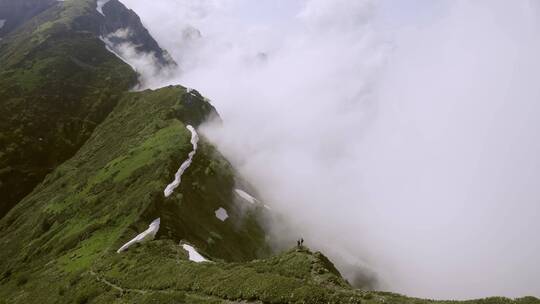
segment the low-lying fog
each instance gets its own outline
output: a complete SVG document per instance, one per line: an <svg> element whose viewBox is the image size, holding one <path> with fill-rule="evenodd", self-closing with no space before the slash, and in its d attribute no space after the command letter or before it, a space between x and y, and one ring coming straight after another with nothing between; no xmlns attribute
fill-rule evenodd
<svg viewBox="0 0 540 304"><path fill-rule="evenodd" d="M211 99L225 121L221 126L210 124L202 130L259 190L263 200L287 217L291 227L273 226L274 233L292 246L296 237L302 235L308 245L329 254L350 279L358 268L368 275L358 278L379 288L421 297L466 298L494 295L517 296L540 295L540 30L538 1L480 0L476 1L446 0L376 1L354 0L202 0L122 0L136 11L159 43L177 60L181 69L159 76L139 59L139 67L149 88L177 82L196 89Z"/></svg>

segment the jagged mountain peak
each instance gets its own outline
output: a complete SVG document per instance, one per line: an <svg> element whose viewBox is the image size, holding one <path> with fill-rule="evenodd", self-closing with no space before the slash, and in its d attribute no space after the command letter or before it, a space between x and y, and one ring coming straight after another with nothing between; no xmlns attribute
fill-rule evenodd
<svg viewBox="0 0 540 304"><path fill-rule="evenodd" d="M108 40L113 48L124 43L128 43L132 45L137 52L155 55L157 63L163 67L172 66L176 66L176 63L168 53L160 47L144 26L138 15L133 11L126 8L119 0L110 0L98 4L97 9L103 17L105 21L101 26L100 31L102 36Z"/></svg>

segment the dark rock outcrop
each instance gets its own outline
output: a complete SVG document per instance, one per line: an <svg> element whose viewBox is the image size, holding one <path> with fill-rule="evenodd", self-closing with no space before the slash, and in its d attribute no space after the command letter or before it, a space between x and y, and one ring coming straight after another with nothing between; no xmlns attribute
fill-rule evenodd
<svg viewBox="0 0 540 304"><path fill-rule="evenodd" d="M104 37L108 37L108 41L116 45L124 43L129 43L134 47L137 52L154 54L159 64L164 67L176 64L167 52L163 50L150 34L148 30L144 26L140 18L134 11L127 8L117 0L110 0L104 4L102 8L104 21L101 22L100 35Z"/></svg>

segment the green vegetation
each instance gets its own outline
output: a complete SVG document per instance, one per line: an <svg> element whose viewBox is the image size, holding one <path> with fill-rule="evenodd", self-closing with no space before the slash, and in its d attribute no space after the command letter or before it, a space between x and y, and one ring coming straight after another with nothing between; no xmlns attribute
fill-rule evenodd
<svg viewBox="0 0 540 304"><path fill-rule="evenodd" d="M68 161L49 174L39 186L0 221L0 242L4 244L0 259L8 262L0 266L1 280L0 294L10 298L11 292L42 292L32 284L40 284L35 280L45 275L46 281L65 282L70 276L86 273L108 258L121 258L135 265L135 260L130 259L131 249L125 254L117 255L115 250L145 228L154 218L161 217L161 227L157 237L170 246L179 249L178 242L182 240L193 244L202 253L218 261L247 261L260 256L268 255L264 231L257 223L258 209L242 213L236 205L233 193L235 173L229 163L203 138L190 168L184 173L181 184L170 198L164 198L163 189L171 182L176 171L192 149L187 123L197 126L209 116L216 115L215 110L196 92L188 93L183 87L168 87L158 90L126 94L104 122L97 127L84 146ZM229 211L230 218L224 222L216 219L214 211L221 207ZM96 293L77 295L83 299ZM22 279L13 274L24 273ZM68 288L61 288L64 295Z"/></svg>
<svg viewBox="0 0 540 304"><path fill-rule="evenodd" d="M82 1L70 0L56 4L27 22L0 41L0 85L0 147L0 218L38 184L46 174L73 155L89 137L93 130L115 106L122 94L136 83L137 75L130 68L114 55L107 51L86 20L91 19L95 11L95 2L90 0Z"/></svg>

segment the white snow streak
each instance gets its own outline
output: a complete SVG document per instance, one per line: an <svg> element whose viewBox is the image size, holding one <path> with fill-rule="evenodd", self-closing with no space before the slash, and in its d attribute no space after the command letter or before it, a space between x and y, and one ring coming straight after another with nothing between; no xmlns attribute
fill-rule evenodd
<svg viewBox="0 0 540 304"><path fill-rule="evenodd" d="M130 63L124 58L114 50L112 43L106 38L102 37L100 37L100 41L101 39L105 44L106 49L113 54L118 58L131 67L133 71L137 72L137 69Z"/></svg>
<svg viewBox="0 0 540 304"><path fill-rule="evenodd" d="M235 189L236 194L246 201L252 204L257 205L260 207L262 207L270 211L271 209L269 206L260 202L255 198L251 195L244 191L240 189Z"/></svg>
<svg viewBox="0 0 540 304"><path fill-rule="evenodd" d="M199 138L197 133L195 129L190 125L188 125L187 128L191 133L191 142L193 149L189 154L187 160L182 163L180 167L176 173L174 181L167 186L164 191L165 197L169 197L173 192L181 183L181 178L184 172L191 164L194 156L196 152Z"/></svg>
<svg viewBox="0 0 540 304"><path fill-rule="evenodd" d="M148 241L153 240L159 229L160 225L160 218L159 218L155 220L150 224L148 229L141 233L118 249L117 253L123 252L131 246L136 243L140 243Z"/></svg>
<svg viewBox="0 0 540 304"><path fill-rule="evenodd" d="M103 12L103 7L106 3L110 1L111 0L98 0L97 3L97 10L101 15L105 16L105 14Z"/></svg>
<svg viewBox="0 0 540 304"><path fill-rule="evenodd" d="M204 262L208 262L208 260L198 253L195 248L189 245L185 244L182 245L183 249L187 251L189 255L189 260L190 260L197 263Z"/></svg>
<svg viewBox="0 0 540 304"><path fill-rule="evenodd" d="M0 19L0 29L3 28L3 27L5 24L7 20L3 19Z"/></svg>
<svg viewBox="0 0 540 304"><path fill-rule="evenodd" d="M226 209L222 208L220 208L215 211L216 218L217 218L222 221L225 221L229 216Z"/></svg>
<svg viewBox="0 0 540 304"><path fill-rule="evenodd" d="M254 197L244 191L239 189L235 189L235 192L242 198L248 202L252 204L255 204L257 201Z"/></svg>

